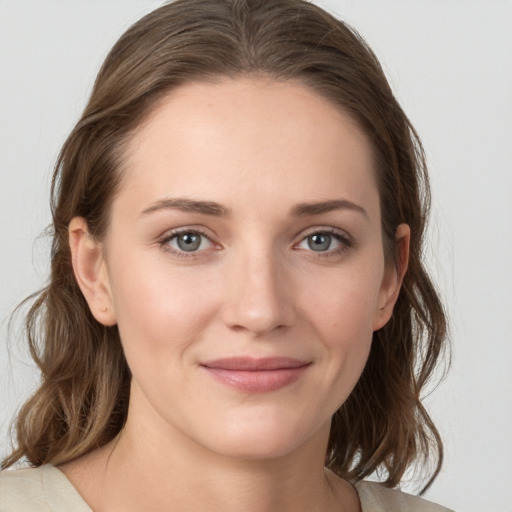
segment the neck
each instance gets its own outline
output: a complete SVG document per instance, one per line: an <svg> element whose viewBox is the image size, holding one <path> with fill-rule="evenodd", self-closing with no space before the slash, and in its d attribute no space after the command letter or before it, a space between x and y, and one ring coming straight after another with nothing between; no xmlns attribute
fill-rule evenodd
<svg viewBox="0 0 512 512"><path fill-rule="evenodd" d="M112 447L106 468L105 483L112 482L112 488L118 489L118 501L127 500L127 488L132 494L129 500L135 510L190 510L234 512L276 512L327 511L332 497L332 490L323 468L326 433L312 440L298 452L270 459L238 459L215 454L195 445L193 441L175 432L164 440L145 437L134 426L127 424L126 428ZM152 503L147 503L149 495Z"/></svg>
<svg viewBox="0 0 512 512"><path fill-rule="evenodd" d="M214 512L276 512L322 512L359 510L357 495L348 483L323 470L330 425L325 425L296 450L274 456L237 458L216 453L197 443L187 435L155 420L147 410L145 414L129 414L125 428L114 441L87 456L61 468L95 512L137 511L150 510L157 512L167 510Z"/></svg>

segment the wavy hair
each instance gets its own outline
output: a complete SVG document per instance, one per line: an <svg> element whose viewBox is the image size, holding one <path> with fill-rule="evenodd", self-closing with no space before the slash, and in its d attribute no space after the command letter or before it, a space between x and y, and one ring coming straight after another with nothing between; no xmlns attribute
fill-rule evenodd
<svg viewBox="0 0 512 512"><path fill-rule="evenodd" d="M1 465L6 468L25 456L32 465L62 464L109 442L121 431L126 418L129 398L130 372L122 351L117 327L105 327L94 319L73 275L67 228L73 216L85 217L91 234L101 240L108 227L110 208L122 175L123 150L132 133L170 90L183 84L227 77L262 75L278 80L298 80L333 103L358 122L372 144L377 163L377 178L381 201L383 241L388 262L395 260L395 232L401 222L411 227L410 262L391 320L374 335L368 362L353 392L333 417L325 465L340 476L357 481L379 470L386 485L397 486L409 466L429 467L428 487L440 470L443 451L439 433L421 402L423 388L432 376L445 346L446 324L443 308L423 261L423 243L430 198L425 159L420 140L394 96L375 55L355 31L320 8L303 0L178 0L154 10L129 28L113 47L102 66L84 112L64 144L57 161L51 188L52 231L51 274L48 286L34 296L25 325L31 353L43 376L39 388L20 410L16 423L17 446Z"/></svg>

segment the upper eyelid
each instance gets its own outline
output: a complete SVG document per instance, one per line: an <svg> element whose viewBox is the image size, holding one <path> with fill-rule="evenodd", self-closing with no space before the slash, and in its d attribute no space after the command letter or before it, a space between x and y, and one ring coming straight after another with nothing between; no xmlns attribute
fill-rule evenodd
<svg viewBox="0 0 512 512"><path fill-rule="evenodd" d="M353 237L350 233L343 229L330 226L315 226L301 231L296 238L299 238L299 242L300 241L307 237L317 233L324 233L333 235L337 235L342 238L344 238L352 242L354 241Z"/></svg>
<svg viewBox="0 0 512 512"><path fill-rule="evenodd" d="M208 235L198 228L192 228L185 227L183 228L178 228L168 231L158 238L158 246L167 253L173 255L177 258L181 258L193 260L201 256L202 253L206 253L213 248L215 249L220 245L213 240L211 236ZM170 242L179 236L188 233L192 233L197 234L207 239L212 246L201 250L191 251L185 251L179 248L173 247Z"/></svg>
<svg viewBox="0 0 512 512"><path fill-rule="evenodd" d="M207 239L213 247L221 245L215 241L213 237L206 233L202 229L185 227L183 228L178 228L166 231L162 236L158 237L157 242L160 247L168 246L167 250L171 252L187 254L188 257L193 257L193 255L197 255L198 253L206 251L207 249L199 251L192 251L189 253L170 246L170 242L177 237L183 234L192 233L197 234Z"/></svg>
<svg viewBox="0 0 512 512"><path fill-rule="evenodd" d="M344 229L326 225L319 225L317 226L312 226L308 228L302 229L293 237L296 238L300 236L307 236L312 233L323 232L329 232L341 234L345 235L351 239L353 237ZM198 225L181 226L174 228L167 229L162 235L163 238L167 234L170 236L181 233L192 232L197 232L205 236L210 237L212 236L206 232L212 230L204 226Z"/></svg>
<svg viewBox="0 0 512 512"><path fill-rule="evenodd" d="M312 226L302 230L294 237L294 241L292 245L295 246L309 236L319 233L324 233L336 236L347 241L354 244L354 240L352 235L343 229L332 226ZM177 236L184 233L196 233L207 238L212 244L221 245L216 239L216 235L208 234L208 229L202 226L193 225L191 226L184 226L168 230L159 237L158 239L160 243L165 243Z"/></svg>
<svg viewBox="0 0 512 512"><path fill-rule="evenodd" d="M162 235L157 238L160 240L168 240L173 238L181 234L188 233L196 233L201 235L205 237L214 242L215 236L210 234L207 229L200 226L183 226L185 227L180 227L166 230Z"/></svg>

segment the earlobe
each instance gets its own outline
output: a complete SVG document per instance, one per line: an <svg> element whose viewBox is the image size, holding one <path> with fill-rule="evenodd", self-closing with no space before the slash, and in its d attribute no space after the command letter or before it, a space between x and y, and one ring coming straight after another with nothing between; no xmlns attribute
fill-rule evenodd
<svg viewBox="0 0 512 512"><path fill-rule="evenodd" d="M400 224L397 229L395 239L397 253L396 264L390 266L386 269L379 294L378 308L375 314L373 328L374 331L381 329L388 322L392 315L394 306L398 298L405 274L407 270L409 258L410 232L410 227L406 224Z"/></svg>
<svg viewBox="0 0 512 512"><path fill-rule="evenodd" d="M116 325L116 317L113 307L111 290L103 254L102 244L90 236L86 220L81 217L76 217L71 220L68 229L73 271L78 284L86 300L93 315L97 321L106 326Z"/></svg>

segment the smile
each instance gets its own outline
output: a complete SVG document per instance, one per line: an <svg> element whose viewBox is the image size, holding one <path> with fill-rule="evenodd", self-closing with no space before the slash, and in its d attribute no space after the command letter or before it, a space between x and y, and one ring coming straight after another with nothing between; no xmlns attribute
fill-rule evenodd
<svg viewBox="0 0 512 512"><path fill-rule="evenodd" d="M284 387L298 380L312 363L284 357L257 359L242 357L235 357L215 360L200 364L214 379L237 390L252 393L261 393L275 391Z"/></svg>

